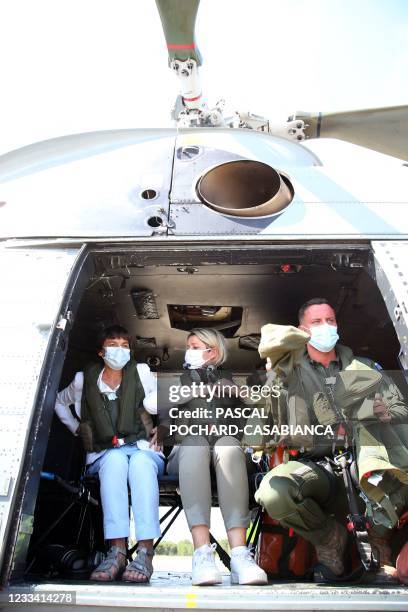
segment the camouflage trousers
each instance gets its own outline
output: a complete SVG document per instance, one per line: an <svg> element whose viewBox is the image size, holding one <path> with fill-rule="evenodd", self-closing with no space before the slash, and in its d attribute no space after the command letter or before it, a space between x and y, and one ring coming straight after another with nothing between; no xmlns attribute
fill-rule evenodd
<svg viewBox="0 0 408 612"><path fill-rule="evenodd" d="M255 494L255 499L273 519L277 520L282 526L293 529L305 539L316 545L324 542L328 539L335 520L345 525L349 510L345 487L341 473L330 474L316 463L311 461L290 461L276 467L266 474ZM396 496L399 501L395 503L398 515L404 511L404 506L408 507L408 486L399 485L397 490L391 496L393 503ZM373 530L381 536L386 535L385 528L374 526ZM365 512L365 503L358 497L358 502L361 513Z"/></svg>

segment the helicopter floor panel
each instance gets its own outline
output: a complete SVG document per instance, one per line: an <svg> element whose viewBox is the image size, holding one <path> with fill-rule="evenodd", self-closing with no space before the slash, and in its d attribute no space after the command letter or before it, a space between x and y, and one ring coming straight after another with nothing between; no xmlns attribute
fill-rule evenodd
<svg viewBox="0 0 408 612"><path fill-rule="evenodd" d="M370 587L362 585L326 585L307 583L270 582L267 586L241 586L231 585L228 573L224 573L222 585L210 587L191 587L191 573L155 572L150 585L120 584L98 584L86 582L77 583L68 582L28 584L13 587L2 593L0 601L9 600L12 594L23 593L53 594L67 592L72 594L74 605L64 604L64 610L76 609L80 606L87 609L94 609L95 605L106 610L114 610L119 606L143 611L148 610L166 611L191 608L206 610L272 610L276 611L291 610L342 610L401 611L408 610L408 587ZM45 607L31 604L33 610ZM19 609L17 605L13 603L13 609Z"/></svg>

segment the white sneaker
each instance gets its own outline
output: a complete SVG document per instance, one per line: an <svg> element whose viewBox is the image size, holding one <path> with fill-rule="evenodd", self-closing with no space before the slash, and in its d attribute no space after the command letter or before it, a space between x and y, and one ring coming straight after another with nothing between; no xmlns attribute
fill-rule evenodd
<svg viewBox="0 0 408 612"><path fill-rule="evenodd" d="M192 565L192 584L197 586L202 585L210 585L222 583L222 575L218 570L215 563L215 554L216 544L208 545L202 546L194 551Z"/></svg>
<svg viewBox="0 0 408 612"><path fill-rule="evenodd" d="M253 557L253 553L245 546L240 546L232 549L231 554L231 583L243 585L260 585L267 584L267 575L264 570L257 565Z"/></svg>

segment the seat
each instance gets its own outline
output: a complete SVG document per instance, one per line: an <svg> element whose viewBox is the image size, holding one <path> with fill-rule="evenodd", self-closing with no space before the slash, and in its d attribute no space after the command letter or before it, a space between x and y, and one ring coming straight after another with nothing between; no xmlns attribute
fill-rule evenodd
<svg viewBox="0 0 408 612"><path fill-rule="evenodd" d="M88 475L84 470L78 482L73 484L51 472L41 472L42 482L53 481L56 487L64 490L72 495L67 499L67 503L58 516L40 535L33 546L34 552L45 541L53 530L63 528L65 518L73 508L79 508L79 519L75 534L75 541L86 541L90 551L104 550L104 543L102 527L102 510L100 501L99 480L98 475ZM178 476L165 474L159 478L159 499L160 506L169 508L160 519L162 535L154 543L155 549L167 534L183 509L179 488ZM261 509L256 504L253 494L257 487L257 480L264 475L258 472L248 475L250 494L250 508L255 511L255 517L248 534L247 545L251 542L255 544L259 535L261 514ZM210 542L216 544L219 557L228 570L230 566L230 558L228 554L210 532ZM219 507L214 473L212 476L212 507ZM85 517L89 522L91 533L84 534ZM132 547L128 552L128 558L132 557L136 547Z"/></svg>
<svg viewBox="0 0 408 612"><path fill-rule="evenodd" d="M183 509L182 501L179 490L178 476L165 474L159 478L159 505L170 508L160 519L160 524L162 528L161 536L154 542L154 548L156 548L164 538L169 531ZM260 533L262 510L260 506L255 502L253 494L258 485L259 478L263 476L263 473L258 472L248 476L249 480L250 500L250 509L255 511L255 517L247 537L247 545L256 545ZM83 474L82 481L95 497L96 495L99 500L99 480L97 475L91 476ZM216 550L220 559L227 568L230 569L230 556L210 532L210 541L217 546ZM215 481L216 479L212 478L212 507L219 507ZM136 549L137 544L128 550L128 557L131 558Z"/></svg>

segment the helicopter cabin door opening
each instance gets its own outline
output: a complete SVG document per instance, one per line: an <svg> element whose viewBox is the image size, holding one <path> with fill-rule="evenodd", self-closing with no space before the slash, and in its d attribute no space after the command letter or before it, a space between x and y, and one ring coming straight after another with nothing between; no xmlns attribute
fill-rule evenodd
<svg viewBox="0 0 408 612"><path fill-rule="evenodd" d="M404 343L406 308L403 298L405 279L406 243L364 242L332 244L245 244L238 241L226 244L167 245L98 246L69 251L43 248L10 251L10 266L14 268L13 282L9 272L10 287L19 286L14 302L20 301L18 314L30 311L32 298L36 300L39 314L31 312L31 320L48 318L48 323L36 328L44 343L36 361L25 361L21 385L27 373L38 385L36 395L29 397L34 406L32 414L26 421L27 439L19 448L20 472L13 473L14 499L11 488L2 500L10 501L10 511L5 523L8 530L4 538L2 582L5 586L21 581L59 581L67 579L56 571L50 574L50 560L40 552L46 548L68 545L90 546L103 540L97 527L90 538L88 518L81 527L81 541L77 543L81 505L38 545L42 535L67 505L69 494L39 477L40 471L55 473L67 481L78 483L83 469L84 454L79 441L57 419L53 411L56 391L64 388L96 353L95 338L106 325L121 324L129 330L136 359L147 362L153 370L181 371L187 334L194 326L215 327L225 334L228 351L228 368L243 377L264 366L256 349L262 325L271 322L297 325L298 308L311 297L326 297L335 307L341 343L352 347L355 354L370 357L387 370L398 370L406 358ZM50 328L50 315L38 308L40 292L28 295L32 283L54 295L53 309L54 327ZM20 355L30 349L31 336L21 336ZM32 258L36 258L38 273L34 279ZM49 272L52 260L56 268L55 274ZM17 432L11 429L8 436L17 437ZM9 319L17 330L9 308ZM394 251L400 254L393 260Z"/></svg>

